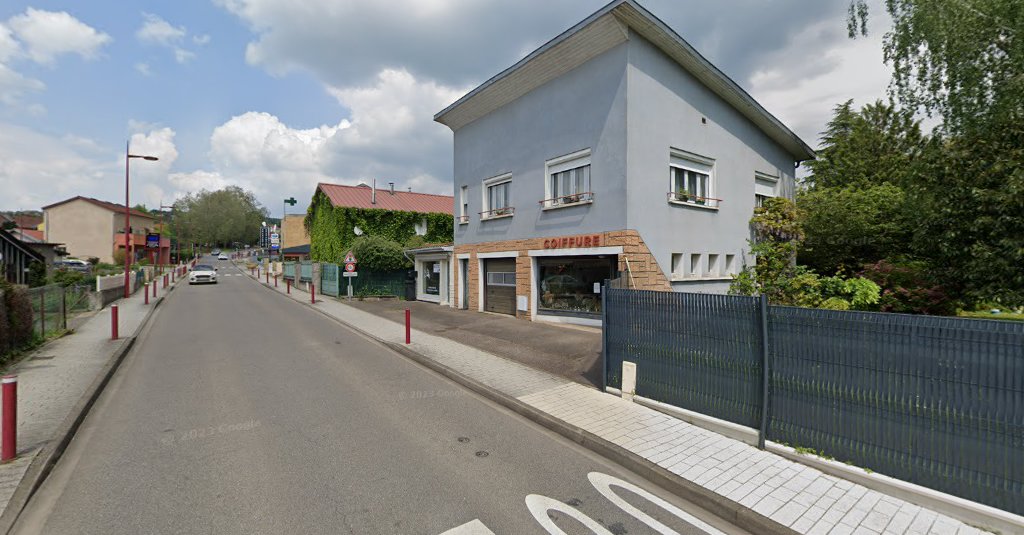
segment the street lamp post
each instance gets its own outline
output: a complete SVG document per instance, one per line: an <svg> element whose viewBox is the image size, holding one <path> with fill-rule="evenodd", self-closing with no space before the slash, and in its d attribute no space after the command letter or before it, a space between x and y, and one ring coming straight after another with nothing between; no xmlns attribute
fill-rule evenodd
<svg viewBox="0 0 1024 535"><path fill-rule="evenodd" d="M130 159L135 158L140 158L149 161L155 161L159 159L155 156L139 155L130 154L129 149L130 140L126 142L125 191L125 248L124 297L128 298L130 294L129 284L130 258L129 254L130 248L129 244L131 239L130 220L129 187L130 180L129 165Z"/></svg>
<svg viewBox="0 0 1024 535"><path fill-rule="evenodd" d="M293 197L291 197L283 200L283 206L281 222L280 236L280 240L278 252L279 260L283 262L284 229L286 216L286 208L288 204L294 206L298 201Z"/></svg>

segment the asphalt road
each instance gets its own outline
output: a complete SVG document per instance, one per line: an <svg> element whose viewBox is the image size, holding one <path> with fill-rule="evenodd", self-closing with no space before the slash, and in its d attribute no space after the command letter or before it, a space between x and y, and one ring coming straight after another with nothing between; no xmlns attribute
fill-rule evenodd
<svg viewBox="0 0 1024 535"><path fill-rule="evenodd" d="M497 534L596 533L632 534L673 533L639 522L598 491L593 481L609 476L634 484L730 534L740 531L608 461L476 395L315 312L261 288L226 262L212 262L221 267L219 285L180 286L170 294L84 423L64 456L19 519L16 533L158 534L341 533ZM695 519L683 520L628 490L611 489L678 533L718 533Z"/></svg>

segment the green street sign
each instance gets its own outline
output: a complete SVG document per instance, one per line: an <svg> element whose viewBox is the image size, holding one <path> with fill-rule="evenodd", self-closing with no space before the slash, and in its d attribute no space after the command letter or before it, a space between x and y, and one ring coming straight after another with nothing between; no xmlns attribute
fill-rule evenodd
<svg viewBox="0 0 1024 535"><path fill-rule="evenodd" d="M293 197L287 199L285 199L284 202L290 205L294 206L297 202L297 200Z"/></svg>

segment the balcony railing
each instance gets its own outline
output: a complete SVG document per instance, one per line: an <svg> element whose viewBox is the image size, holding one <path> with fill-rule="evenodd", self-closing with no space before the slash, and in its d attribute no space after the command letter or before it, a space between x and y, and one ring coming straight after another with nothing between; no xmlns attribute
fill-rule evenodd
<svg viewBox="0 0 1024 535"><path fill-rule="evenodd" d="M481 220L493 219L503 217L509 217L514 215L515 208L510 206L487 211L479 212Z"/></svg>
<svg viewBox="0 0 1024 535"><path fill-rule="evenodd" d="M456 217L456 222L460 224L468 223L470 219L468 215L462 215Z"/></svg>
<svg viewBox="0 0 1024 535"><path fill-rule="evenodd" d="M684 192L668 192L667 196L669 202L683 203L700 206L705 206L711 208L718 208L723 199L704 197L695 195Z"/></svg>
<svg viewBox="0 0 1024 535"><path fill-rule="evenodd" d="M576 204L581 204L593 201L594 196L594 192L580 192L538 201L544 208L560 206L568 206Z"/></svg>

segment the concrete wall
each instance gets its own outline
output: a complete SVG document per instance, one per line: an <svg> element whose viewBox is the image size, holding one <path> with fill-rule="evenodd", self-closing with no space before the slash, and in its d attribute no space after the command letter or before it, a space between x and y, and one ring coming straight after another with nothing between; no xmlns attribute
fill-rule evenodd
<svg viewBox="0 0 1024 535"><path fill-rule="evenodd" d="M456 131L454 138L455 153L454 170L456 216L459 216L460 188L468 184L469 223L455 225L455 243L476 243L521 238L558 236L625 228L625 214L621 206L625 195L626 45L622 44L494 112ZM545 198L545 161L588 148L591 152L591 188L596 193L593 204L543 211L538 202ZM506 173L512 173L511 204L516 210L513 217L481 222L479 214L482 210L482 181Z"/></svg>
<svg viewBox="0 0 1024 535"><path fill-rule="evenodd" d="M76 200L50 208L44 211L45 240L50 243L64 243L69 255L80 258L98 257L101 262L113 263L112 241L114 229L114 214L110 211L83 200Z"/></svg>
<svg viewBox="0 0 1024 535"><path fill-rule="evenodd" d="M305 216L304 214L294 214L285 216L282 226L282 249L311 243L310 237L305 228L303 223Z"/></svg>
<svg viewBox="0 0 1024 535"><path fill-rule="evenodd" d="M708 255L717 253L719 262L724 262L726 254L733 254L737 270L742 268L741 258L752 261L748 254L749 222L755 203L755 171L779 177L775 194L792 196L794 184L794 159L758 128L652 44L635 33L631 33L628 45L628 190L626 200L627 228L639 230L675 290L721 292L729 288L728 276L680 277L687 271L679 269L673 274L672 253L684 255L676 258L688 263L691 254L701 254L702 272L707 272ZM670 174L670 155L673 148L714 159L712 178L714 188L711 196L722 199L717 210L669 202L667 195L672 189Z"/></svg>

